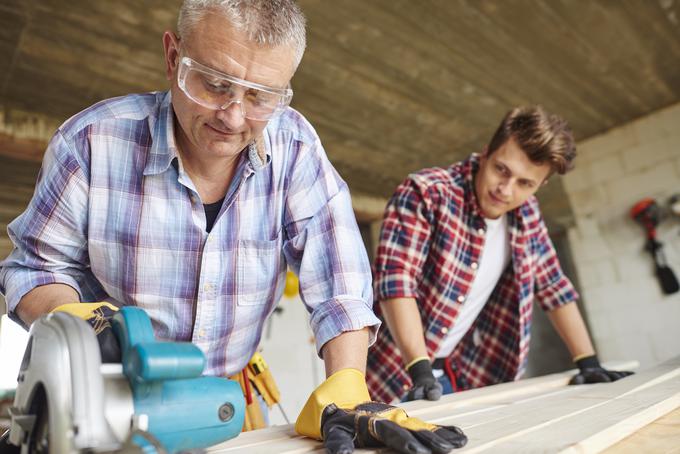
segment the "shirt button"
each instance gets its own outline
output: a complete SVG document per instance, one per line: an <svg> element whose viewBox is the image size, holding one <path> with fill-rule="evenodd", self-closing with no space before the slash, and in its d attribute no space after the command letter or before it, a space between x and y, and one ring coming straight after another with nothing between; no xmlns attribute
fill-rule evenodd
<svg viewBox="0 0 680 454"><path fill-rule="evenodd" d="M473 270L479 269L478 268L478 263L476 262L472 262L474 263L470 263L472 264L470 265Z"/></svg>
<svg viewBox="0 0 680 454"><path fill-rule="evenodd" d="M408 390L409 388L410 387L406 384L404 384L403 387L404 390Z"/></svg>
<svg viewBox="0 0 680 454"><path fill-rule="evenodd" d="M465 301L465 296L463 295L459 295L457 299L457 301L461 303Z"/></svg>
<svg viewBox="0 0 680 454"><path fill-rule="evenodd" d="M483 228L479 228L477 231L478 234L480 235L484 235L485 231Z"/></svg>
<svg viewBox="0 0 680 454"><path fill-rule="evenodd" d="M204 329L200 329L198 334L200 338L206 337L205 336L205 331Z"/></svg>
<svg viewBox="0 0 680 454"><path fill-rule="evenodd" d="M204 290L209 292L210 291L212 290L214 286L212 284L208 283L204 285Z"/></svg>
<svg viewBox="0 0 680 454"><path fill-rule="evenodd" d="M442 332L440 333L446 334L448 332L448 328L446 327L442 327L440 331Z"/></svg>

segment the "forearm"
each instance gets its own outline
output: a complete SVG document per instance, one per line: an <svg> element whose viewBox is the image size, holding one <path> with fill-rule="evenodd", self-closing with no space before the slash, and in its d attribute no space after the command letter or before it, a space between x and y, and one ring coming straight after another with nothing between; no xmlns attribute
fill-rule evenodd
<svg viewBox="0 0 680 454"><path fill-rule="evenodd" d="M427 356L427 352L425 342L421 318L415 298L395 298L385 300L380 302L387 326L401 353L405 366L416 358Z"/></svg>
<svg viewBox="0 0 680 454"><path fill-rule="evenodd" d="M585 323L575 302L562 306L547 313L548 317L568 349L573 358L593 355L595 352L589 335Z"/></svg>
<svg viewBox="0 0 680 454"><path fill-rule="evenodd" d="M21 299L15 310L18 317L28 326L40 316L50 312L57 307L63 304L79 302L79 296L75 289L68 285L62 284L49 284L37 287L25 294Z"/></svg>
<svg viewBox="0 0 680 454"><path fill-rule="evenodd" d="M350 368L357 369L365 374L369 335L368 328L364 328L359 330L344 332L326 343L322 348L322 354L325 364L326 376L328 377L342 369Z"/></svg>

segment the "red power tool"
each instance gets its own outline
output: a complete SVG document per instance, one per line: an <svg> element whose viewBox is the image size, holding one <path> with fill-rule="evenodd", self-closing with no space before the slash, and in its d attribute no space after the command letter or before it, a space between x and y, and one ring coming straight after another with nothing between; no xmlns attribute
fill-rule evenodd
<svg viewBox="0 0 680 454"><path fill-rule="evenodd" d="M672 270L668 265L663 250L663 245L656 238L656 229L661 219L661 209L654 199L646 198L635 204L631 209L630 214L632 218L638 222L645 228L647 236L647 240L645 248L652 256L654 260L656 275L665 294L671 294L680 291L680 285L676 276Z"/></svg>

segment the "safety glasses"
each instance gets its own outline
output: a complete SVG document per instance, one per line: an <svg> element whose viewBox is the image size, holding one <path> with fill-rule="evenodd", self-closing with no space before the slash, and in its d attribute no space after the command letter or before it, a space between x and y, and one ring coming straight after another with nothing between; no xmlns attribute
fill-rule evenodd
<svg viewBox="0 0 680 454"><path fill-rule="evenodd" d="M178 84L181 90L193 101L206 108L218 110L225 110L235 103L239 106L244 117L253 120L266 121L280 114L289 105L293 95L292 88L278 89L237 78L220 72L199 63L184 55L180 60L178 75Z"/></svg>

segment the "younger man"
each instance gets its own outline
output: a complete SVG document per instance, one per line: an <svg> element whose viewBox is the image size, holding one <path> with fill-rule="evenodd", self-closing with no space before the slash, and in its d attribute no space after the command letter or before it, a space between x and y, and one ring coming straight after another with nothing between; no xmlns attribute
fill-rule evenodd
<svg viewBox="0 0 680 454"><path fill-rule="evenodd" d="M376 313L386 321L388 329L381 330L368 358L367 383L374 398L389 401L399 398L437 400L444 393L518 379L525 369L529 344L532 304L537 299L560 335L581 371L574 379L574 384L617 380L629 373L608 371L601 368L576 303L577 293L561 269L533 194L555 173L564 174L572 168L576 152L571 131L564 120L536 106L512 109L504 118L486 150L446 169L436 168L425 169L411 175L397 188L386 209L375 267Z"/></svg>

